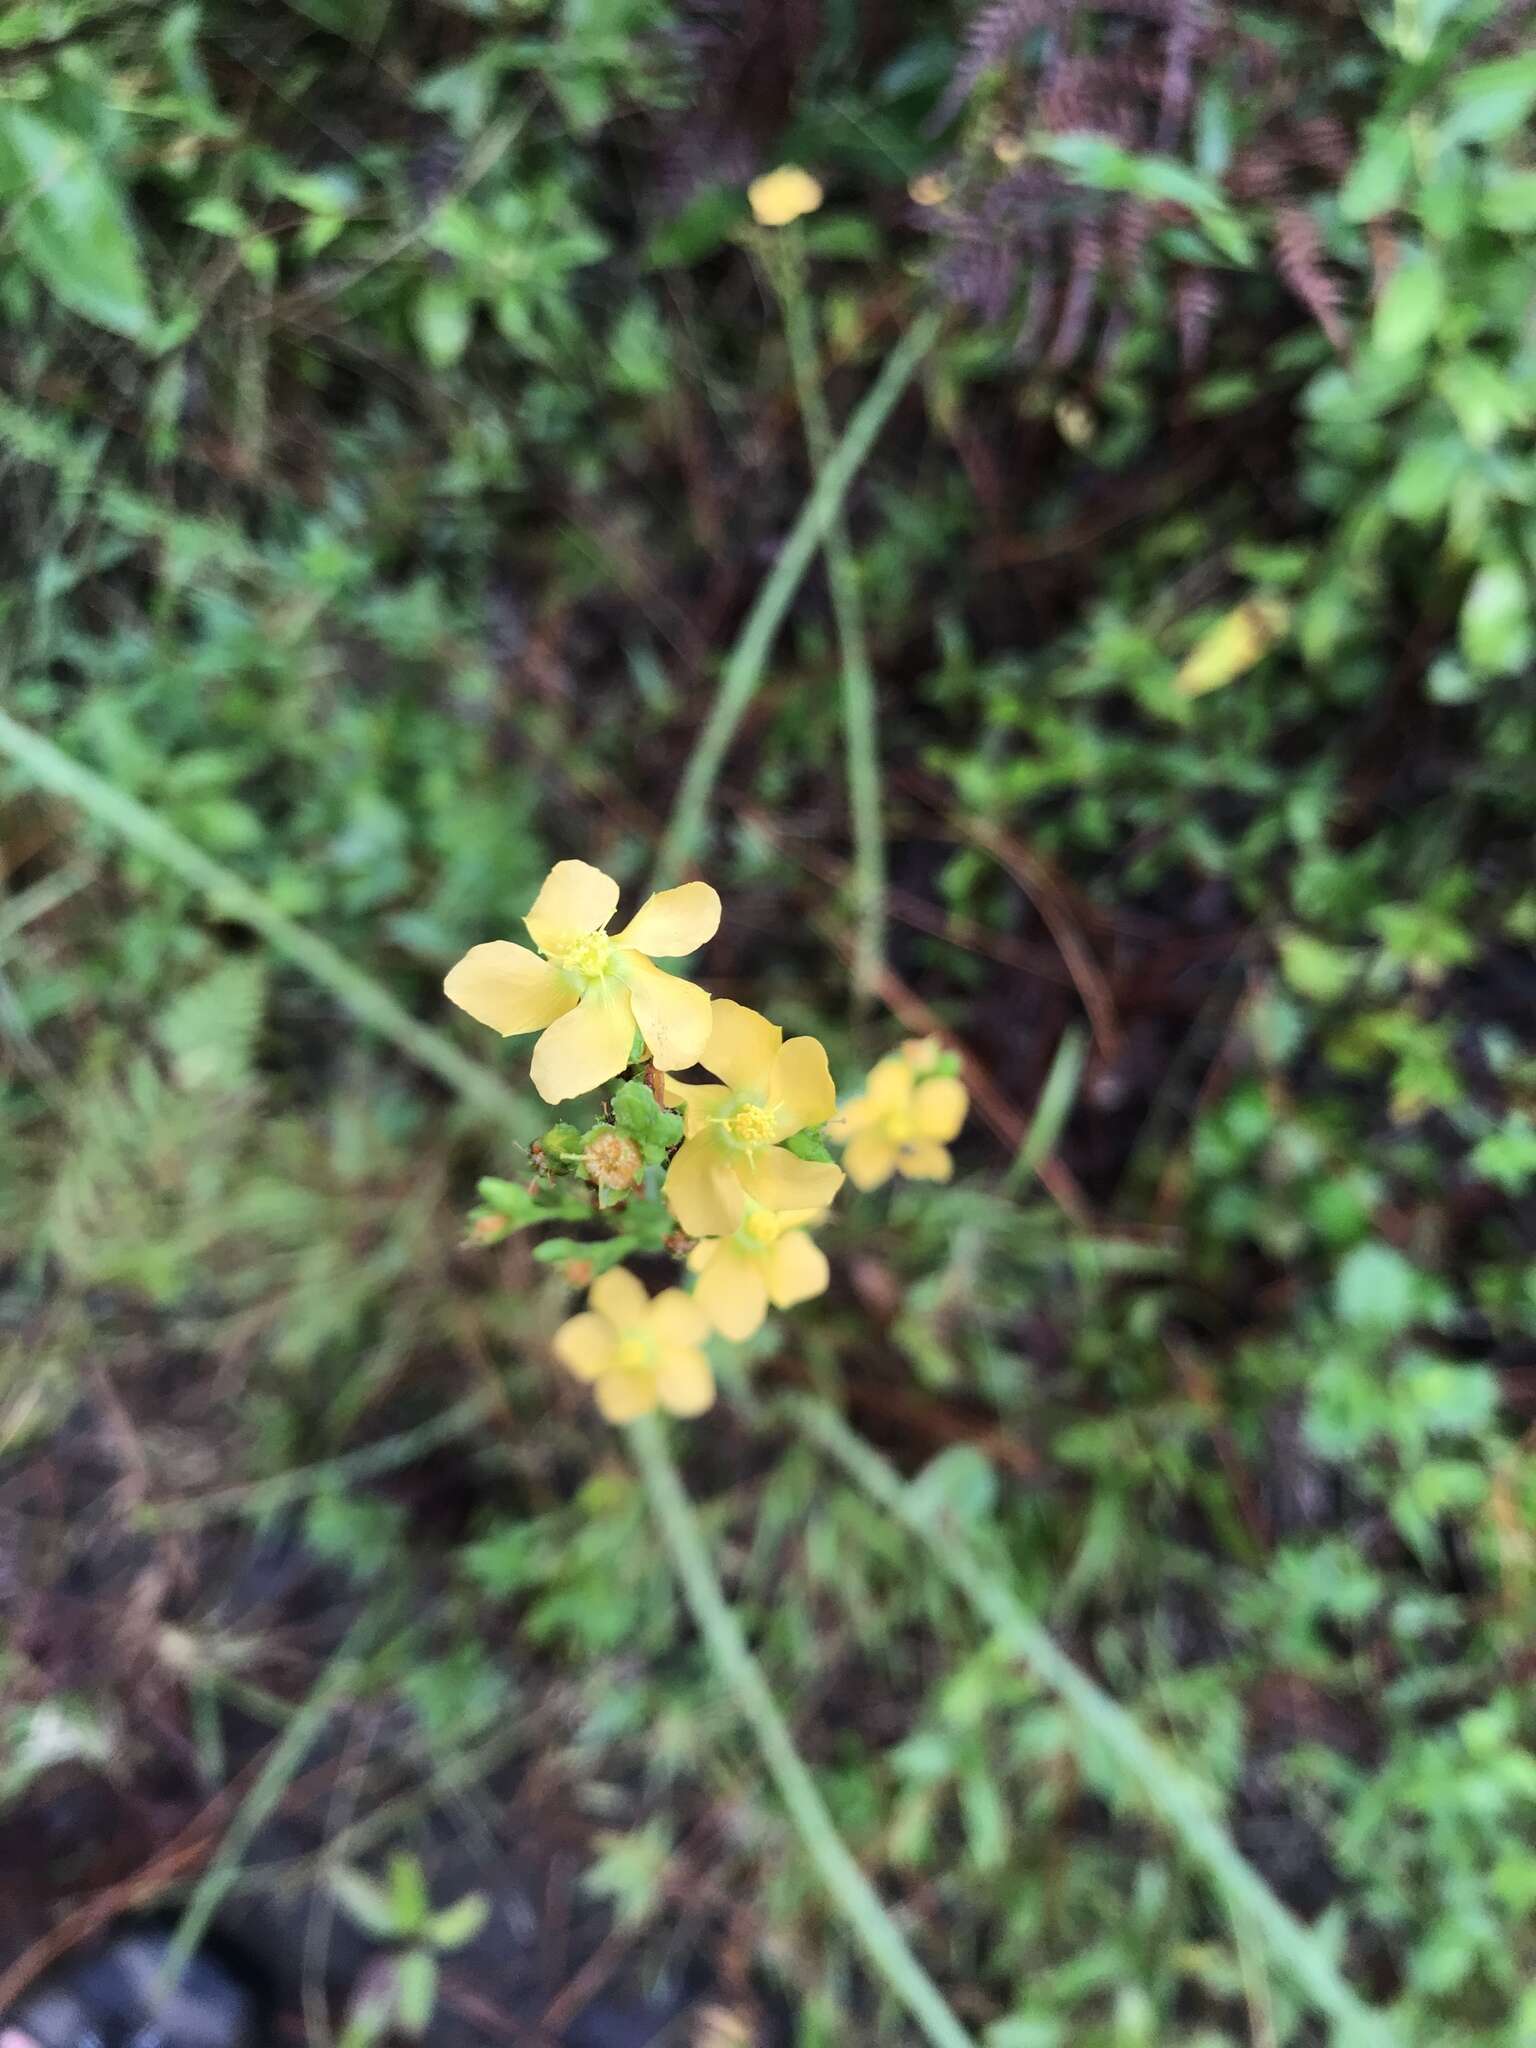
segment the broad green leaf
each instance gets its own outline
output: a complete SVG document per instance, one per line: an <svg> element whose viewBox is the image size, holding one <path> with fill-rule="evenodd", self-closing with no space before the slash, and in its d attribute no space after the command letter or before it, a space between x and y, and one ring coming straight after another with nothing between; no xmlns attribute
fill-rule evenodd
<svg viewBox="0 0 1536 2048"><path fill-rule="evenodd" d="M1527 51L1519 55L1476 66L1456 78L1451 87L1452 112L1439 131L1440 142L1493 141L1508 137L1523 126L1536 103L1536 51Z"/></svg>
<svg viewBox="0 0 1536 2048"><path fill-rule="evenodd" d="M1345 220L1361 223L1388 213L1398 204L1413 166L1412 137L1407 124L1397 119L1387 123L1373 123L1368 132L1366 146L1351 168L1339 195L1339 209Z"/></svg>
<svg viewBox="0 0 1536 2048"><path fill-rule="evenodd" d="M1435 334L1445 310L1444 278L1438 264L1423 254L1405 258L1393 272L1382 291L1375 310L1372 331L1373 344L1384 354L1395 357L1421 349Z"/></svg>
<svg viewBox="0 0 1536 2048"><path fill-rule="evenodd" d="M17 253L60 301L92 322L140 343L150 343L158 327L144 276L135 230L120 187L104 164L93 159L83 141L28 108L0 104L0 188L15 196L8 222Z"/></svg>
<svg viewBox="0 0 1536 2048"><path fill-rule="evenodd" d="M1471 666L1485 673L1513 673L1530 659L1533 643L1530 599L1525 577L1513 562L1486 563L1473 577L1460 613L1460 636L1462 649Z"/></svg>

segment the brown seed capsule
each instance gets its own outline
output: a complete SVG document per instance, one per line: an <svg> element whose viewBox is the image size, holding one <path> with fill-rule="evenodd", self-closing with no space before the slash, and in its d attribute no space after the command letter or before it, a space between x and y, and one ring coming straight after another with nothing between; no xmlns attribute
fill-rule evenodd
<svg viewBox="0 0 1536 2048"><path fill-rule="evenodd" d="M587 1177L598 1187L612 1191L624 1191L639 1185L643 1171L643 1157L635 1142L617 1130L605 1129L591 1138L582 1152L582 1167Z"/></svg>

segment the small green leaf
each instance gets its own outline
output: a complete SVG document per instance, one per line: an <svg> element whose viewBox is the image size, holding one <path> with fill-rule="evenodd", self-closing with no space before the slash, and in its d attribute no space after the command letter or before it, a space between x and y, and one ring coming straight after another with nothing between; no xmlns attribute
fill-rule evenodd
<svg viewBox="0 0 1536 2048"><path fill-rule="evenodd" d="M399 2029L413 2037L423 2036L431 2022L437 1999L438 1967L434 1957L426 1951L414 1949L401 1956L396 1964L396 2013Z"/></svg>
<svg viewBox="0 0 1536 2048"><path fill-rule="evenodd" d="M804 1130L784 1140L785 1149L798 1158L817 1163L831 1163L833 1157L825 1142L820 1130Z"/></svg>
<svg viewBox="0 0 1536 2048"><path fill-rule="evenodd" d="M1304 932L1291 932L1282 935L1278 941L1282 973L1287 983L1300 994L1319 1003L1332 1003L1341 999L1356 982L1360 971L1358 959L1354 953L1330 944Z"/></svg>
<svg viewBox="0 0 1536 2048"><path fill-rule="evenodd" d="M1384 1333L1401 1332L1415 1319L1418 1285L1414 1269L1399 1251L1383 1243L1369 1243L1358 1246L1340 1263L1335 1280L1335 1307L1341 1319L1357 1328Z"/></svg>
<svg viewBox="0 0 1536 2048"><path fill-rule="evenodd" d="M406 1853L398 1853L391 1857L389 1864L389 1886L396 1927L401 1934L414 1935L420 1931L430 1909L430 1896L419 1858Z"/></svg>
<svg viewBox="0 0 1536 2048"><path fill-rule="evenodd" d="M17 252L56 297L84 318L141 344L152 342L157 326L141 262L134 226L118 182L82 140L27 108L11 103L0 105L0 192L12 202L8 224Z"/></svg>
<svg viewBox="0 0 1536 2048"><path fill-rule="evenodd" d="M1486 564L1473 577L1462 606L1459 624L1461 646L1468 663L1484 674L1509 674L1520 670L1530 658L1533 642L1530 602L1525 577L1514 564L1506 561Z"/></svg>
<svg viewBox="0 0 1536 2048"><path fill-rule="evenodd" d="M684 1127L682 1115L662 1107L645 1081L631 1080L622 1083L610 1099L616 1127L638 1146L647 1164L656 1166L682 1140Z"/></svg>
<svg viewBox="0 0 1536 2048"><path fill-rule="evenodd" d="M436 369L450 368L461 359L468 344L472 325L471 308L462 290L453 279L434 277L425 282L412 304L411 313L412 330L425 357Z"/></svg>
<svg viewBox="0 0 1536 2048"><path fill-rule="evenodd" d="M546 1240L534 1249L533 1257L541 1263L558 1264L572 1259L589 1263L593 1277L621 1263L630 1252L639 1248L636 1238L626 1235L607 1242L587 1242L565 1237Z"/></svg>
<svg viewBox="0 0 1536 2048"><path fill-rule="evenodd" d="M355 1869L344 1866L330 1872L328 1880L329 1888L343 1911L362 1931L380 1940L391 1940L399 1933L392 1901L384 1889Z"/></svg>
<svg viewBox="0 0 1536 2048"><path fill-rule="evenodd" d="M491 1904L483 1893L469 1893L453 1904L431 1916L426 1925L426 1934L433 1947L441 1951L451 1951L464 1947L474 1940L488 1922Z"/></svg>

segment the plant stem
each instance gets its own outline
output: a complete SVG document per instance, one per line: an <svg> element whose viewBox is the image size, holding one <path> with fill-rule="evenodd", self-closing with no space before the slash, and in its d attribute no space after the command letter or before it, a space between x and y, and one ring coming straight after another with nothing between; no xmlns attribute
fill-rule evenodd
<svg viewBox="0 0 1536 2048"><path fill-rule="evenodd" d="M784 1721L715 1574L708 1547L656 1417L648 1416L630 1426L629 1438L648 1498L689 1606L717 1672L750 1727L765 1764L806 1849L836 1905L873 1965L910 2013L933 2048L975 2048L975 2044L908 1945L906 1939L843 1842Z"/></svg>
<svg viewBox="0 0 1536 2048"><path fill-rule="evenodd" d="M354 966L333 946L275 908L262 893L207 854L132 795L118 789L44 737L0 710L0 755L10 758L35 784L75 803L132 847L165 866L204 896L212 913L248 925L274 950L334 994L355 1018L437 1076L502 1129L525 1141L539 1128L530 1102L461 1050L447 1036L420 1022L368 975Z"/></svg>
<svg viewBox="0 0 1536 2048"><path fill-rule="evenodd" d="M879 376L857 409L809 495L726 660L714 704L689 758L657 861L655 880L658 886L674 880L695 860L706 835L706 817L726 752L759 687L772 643L810 562L870 448L939 333L942 315L932 308L916 320L887 359Z"/></svg>
<svg viewBox="0 0 1536 2048"><path fill-rule="evenodd" d="M852 896L854 920L854 986L859 996L873 995L883 974L886 912L886 871L878 733L878 698L869 652L859 575L842 504L828 520L823 546L840 660L840 675L852 840ZM799 230L793 226L781 235L765 235L765 266L778 293L814 482L824 475L836 444L833 424L822 386L818 347Z"/></svg>
<svg viewBox="0 0 1536 2048"><path fill-rule="evenodd" d="M825 1402L792 1396L783 1405L803 1432L840 1464L852 1479L926 1545L936 1566L1011 1651L1074 1712L1221 1892L1237 1921L1245 1921L1261 1935L1273 1959L1318 2011L1330 2018L1348 2048L1402 2048L1393 2024L1362 2001L1344 1979L1323 1941L1287 1909L1242 1855L1212 1812L1209 1793L1144 1733L1137 1722L1089 1678L1026 1610L1008 1583L1005 1570L988 1562L953 1519L937 1519L924 1510L889 1463L859 1438Z"/></svg>

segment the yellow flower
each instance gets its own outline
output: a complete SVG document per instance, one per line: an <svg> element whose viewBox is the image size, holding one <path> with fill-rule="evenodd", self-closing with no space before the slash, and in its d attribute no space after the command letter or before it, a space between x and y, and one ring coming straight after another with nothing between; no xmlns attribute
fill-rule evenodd
<svg viewBox="0 0 1536 2048"><path fill-rule="evenodd" d="M675 1415L693 1416L707 1411L716 1394L710 1366L701 1348L709 1329L700 1307L675 1287L651 1298L642 1283L626 1269L618 1268L598 1276L588 1292L588 1308L564 1322L551 1341L556 1356L574 1376L592 1386L600 1412L612 1423L628 1422L660 1406Z"/></svg>
<svg viewBox="0 0 1536 2048"><path fill-rule="evenodd" d="M623 930L610 936L607 928L618 906L619 886L598 868L570 859L552 868L524 920L539 953L505 940L475 945L452 969L443 984L446 996L478 1021L505 1035L541 1030L531 1061L531 1079L544 1101L554 1103L591 1091L626 1068L637 1027L657 1068L686 1068L698 1061L710 1029L710 1000L705 990L660 970L652 956L677 957L691 952L715 935L721 916L720 898L712 887L698 881L652 895Z"/></svg>
<svg viewBox="0 0 1536 2048"><path fill-rule="evenodd" d="M784 165L753 180L748 188L748 199L755 220L764 227L781 227L817 210L823 202L823 188L813 176L798 166Z"/></svg>
<svg viewBox="0 0 1536 2048"><path fill-rule="evenodd" d="M910 1056L931 1042L919 1042L879 1062L871 1072L865 1094L849 1103L830 1127L830 1134L845 1144L844 1163L850 1178L861 1190L879 1186L897 1172L906 1178L948 1181L954 1168L946 1145L958 1135L968 1110L968 1094L959 1079L945 1075L920 1076L926 1061Z"/></svg>
<svg viewBox="0 0 1536 2048"><path fill-rule="evenodd" d="M724 1085L665 1084L668 1101L685 1109L685 1139L669 1167L663 1194L685 1233L698 1238L729 1237L744 1223L749 1199L772 1211L821 1208L831 1201L844 1177L836 1165L802 1160L784 1148L784 1140L825 1122L835 1109L835 1093L823 1047L808 1035L784 1042L781 1029L756 1012L734 1002L717 1000L712 1005L710 1037L699 1059Z"/></svg>
<svg viewBox="0 0 1536 2048"><path fill-rule="evenodd" d="M687 1262L697 1277L695 1296L716 1331L733 1341L742 1342L761 1328L768 1306L785 1310L825 1292L830 1278L827 1259L803 1226L820 1218L820 1210L789 1210L776 1212L751 1204L741 1226L733 1235L697 1243Z"/></svg>

